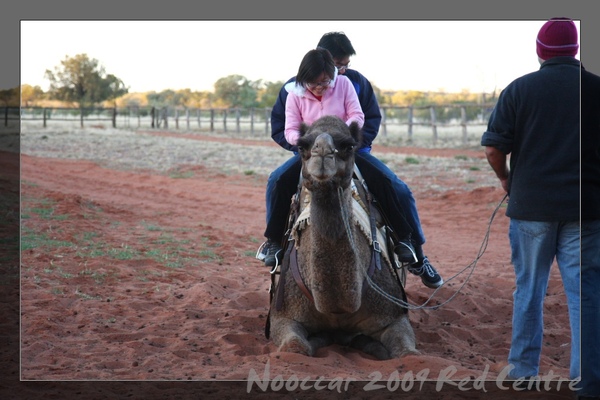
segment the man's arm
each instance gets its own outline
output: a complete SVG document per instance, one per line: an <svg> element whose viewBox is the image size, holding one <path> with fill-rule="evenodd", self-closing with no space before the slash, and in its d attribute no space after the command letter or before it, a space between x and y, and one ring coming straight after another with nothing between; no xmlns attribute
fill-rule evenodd
<svg viewBox="0 0 600 400"><path fill-rule="evenodd" d="M509 169L507 163L507 155L501 151L494 147L490 146L485 146L485 154L488 162L494 171L497 177L498 177L505 192L509 193L509 187L508 183L509 177Z"/></svg>
<svg viewBox="0 0 600 400"><path fill-rule="evenodd" d="M369 152L373 142L378 134L382 118L380 108L371 84L364 76L357 71L353 70L347 70L345 74L352 82L358 96L365 119L362 131L363 131L363 142L360 149L367 149Z"/></svg>
<svg viewBox="0 0 600 400"><path fill-rule="evenodd" d="M287 96L288 94L285 88L285 83L281 89L271 113L271 136L273 140L286 150L293 151L297 151L297 147L289 144L285 138L285 108ZM292 78L286 82L286 84L295 80Z"/></svg>

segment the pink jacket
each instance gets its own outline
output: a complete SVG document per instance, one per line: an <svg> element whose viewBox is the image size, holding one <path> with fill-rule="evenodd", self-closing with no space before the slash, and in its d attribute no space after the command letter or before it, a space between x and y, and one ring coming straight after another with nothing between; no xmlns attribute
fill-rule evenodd
<svg viewBox="0 0 600 400"><path fill-rule="evenodd" d="M292 145L296 145L300 134L299 130L302 122L310 125L319 118L326 115L335 115L339 117L349 125L352 121L356 121L361 128L364 123L364 115L361 108L358 97L351 81L346 77L342 75L337 75L330 86L323 94L321 101L317 100L304 86L297 86L295 81L288 83L285 87L289 94L287 97L285 111L285 138Z"/></svg>

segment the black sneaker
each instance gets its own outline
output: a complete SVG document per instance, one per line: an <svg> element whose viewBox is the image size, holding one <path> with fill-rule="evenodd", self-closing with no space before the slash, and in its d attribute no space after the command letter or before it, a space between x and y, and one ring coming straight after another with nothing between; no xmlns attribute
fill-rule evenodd
<svg viewBox="0 0 600 400"><path fill-rule="evenodd" d="M424 285L430 288L434 289L440 287L444 282L442 278L431 264L426 256L422 260L413 264L408 267L408 271L415 275L420 276Z"/></svg>
<svg viewBox="0 0 600 400"><path fill-rule="evenodd" d="M281 261L282 249L280 245L276 242L269 239L260 246L255 257L259 260L264 261L265 265L269 267L274 267L278 265Z"/></svg>
<svg viewBox="0 0 600 400"><path fill-rule="evenodd" d="M414 248L410 242L411 241L401 241L394 246L394 251L398 257L398 260L403 263L408 263L413 264L418 261Z"/></svg>

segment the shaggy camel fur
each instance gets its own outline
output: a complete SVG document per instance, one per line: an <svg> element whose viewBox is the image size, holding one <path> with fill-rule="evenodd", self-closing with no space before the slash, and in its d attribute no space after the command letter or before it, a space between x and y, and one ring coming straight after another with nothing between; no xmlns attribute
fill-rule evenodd
<svg viewBox="0 0 600 400"><path fill-rule="evenodd" d="M296 253L287 251L283 264L276 294L272 299L267 332L280 350L313 356L318 348L334 343L355 347L379 359L389 359L416 352L414 333L409 321L407 309L387 299L374 289L374 284L381 290L397 298L407 298L387 258L381 257L381 269L377 269L367 278L373 254L369 239L354 222L352 214L352 187L355 148L361 139L360 128L353 122L349 127L339 118L326 115L310 126L302 125L298 146L302 161L302 185L310 196L310 214L307 222L290 243L296 248L298 269L290 268Z"/></svg>

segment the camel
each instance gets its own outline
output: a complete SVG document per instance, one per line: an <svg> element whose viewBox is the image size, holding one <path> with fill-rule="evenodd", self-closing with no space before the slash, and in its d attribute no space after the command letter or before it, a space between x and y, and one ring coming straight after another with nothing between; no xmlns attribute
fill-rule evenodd
<svg viewBox="0 0 600 400"><path fill-rule="evenodd" d="M407 300L402 283L390 260L374 249L374 242L356 222L352 209L357 206L353 191L360 190L364 201L365 194L360 185L353 185L355 149L361 140L361 131L356 123L347 124L338 117L324 116L310 125L302 124L298 148L302 159L301 190L296 202L300 205L310 202L296 221L282 264L279 280L272 285L272 296L266 332L280 351L314 356L319 348L335 343L356 348L379 359L389 359L417 353L414 332L409 321L407 308L385 297L382 293L389 294L393 298Z"/></svg>

